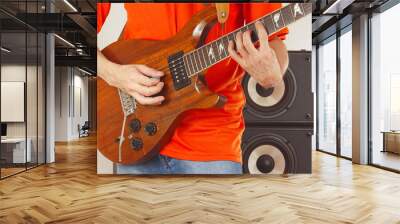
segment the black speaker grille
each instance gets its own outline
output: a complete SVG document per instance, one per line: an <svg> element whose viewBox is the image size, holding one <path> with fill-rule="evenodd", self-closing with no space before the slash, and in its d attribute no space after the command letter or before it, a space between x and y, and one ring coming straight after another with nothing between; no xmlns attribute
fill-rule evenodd
<svg viewBox="0 0 400 224"><path fill-rule="evenodd" d="M281 115L289 110L293 103L296 97L297 87L296 80L292 70L289 68L285 75L283 79L284 82L285 90L283 97L275 104L271 106L265 106L261 105L253 100L250 95L248 85L251 77L247 74L243 80L244 91L246 98L246 103L248 104L245 108L246 112L263 118L273 118ZM256 88L259 95L266 98L272 96L269 90L264 90L265 93L269 93L269 95L263 95L259 88L264 88L257 84Z"/></svg>
<svg viewBox="0 0 400 224"><path fill-rule="evenodd" d="M274 159L284 159L284 161L272 161L276 164L280 164L284 163L284 169L282 173L291 173L295 172L296 164L297 163L294 149L292 145L282 136L271 133L263 133L247 140L242 143L243 159L243 171L246 173L255 173L251 170L259 170L259 173L264 173L259 169L261 168L251 167L261 162L257 160L261 157L264 156L270 157ZM261 149L260 146L267 146L271 149L278 150L282 154L283 158L279 156L276 156L276 152L267 150L260 150L256 156L252 155L257 149Z"/></svg>

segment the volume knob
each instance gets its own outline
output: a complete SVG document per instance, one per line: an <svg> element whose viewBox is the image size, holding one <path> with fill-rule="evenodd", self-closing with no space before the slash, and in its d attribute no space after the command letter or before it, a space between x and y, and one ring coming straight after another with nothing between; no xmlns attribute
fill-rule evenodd
<svg viewBox="0 0 400 224"><path fill-rule="evenodd" d="M154 135L154 133L155 135L157 131L157 127L155 123L153 122L149 122L151 123L147 123L145 127L145 132L150 136Z"/></svg>
<svg viewBox="0 0 400 224"><path fill-rule="evenodd" d="M142 140L138 138L134 138L131 142L131 147L135 150L139 150L143 148L143 142Z"/></svg>
<svg viewBox="0 0 400 224"><path fill-rule="evenodd" d="M141 128L141 124L140 120L136 119L135 119L131 120L131 121L129 125L132 132L138 132Z"/></svg>

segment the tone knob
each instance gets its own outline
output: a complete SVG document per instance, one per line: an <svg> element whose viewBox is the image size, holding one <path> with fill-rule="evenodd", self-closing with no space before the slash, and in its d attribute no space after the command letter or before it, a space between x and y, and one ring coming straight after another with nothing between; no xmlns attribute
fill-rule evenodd
<svg viewBox="0 0 400 224"><path fill-rule="evenodd" d="M131 147L135 150L139 150L143 148L143 142L142 140L138 138L134 138L131 142Z"/></svg>
<svg viewBox="0 0 400 224"><path fill-rule="evenodd" d="M157 127L155 123L153 122L149 122L151 123L147 123L145 126L145 132L150 136L154 135L154 133L155 135L157 131Z"/></svg>
<svg viewBox="0 0 400 224"><path fill-rule="evenodd" d="M132 132L138 132L141 128L141 124L140 120L136 119L132 119L134 120L131 120L130 125L129 125Z"/></svg>

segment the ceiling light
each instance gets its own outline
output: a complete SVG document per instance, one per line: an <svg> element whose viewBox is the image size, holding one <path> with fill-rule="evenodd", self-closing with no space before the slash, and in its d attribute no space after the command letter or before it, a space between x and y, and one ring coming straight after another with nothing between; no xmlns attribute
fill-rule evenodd
<svg viewBox="0 0 400 224"><path fill-rule="evenodd" d="M56 34L53 35L68 45L74 48L75 48L75 45L65 39L60 36Z"/></svg>
<svg viewBox="0 0 400 224"><path fill-rule="evenodd" d="M1 51L3 51L7 53L10 53L12 51L4 47L1 47L1 49L0 47Z"/></svg>
<svg viewBox="0 0 400 224"><path fill-rule="evenodd" d="M84 73L90 76L93 75L91 73L85 70L78 67L78 71L79 70Z"/></svg>
<svg viewBox="0 0 400 224"><path fill-rule="evenodd" d="M64 0L65 4L67 4L73 11L78 12L78 11L68 0Z"/></svg>
<svg viewBox="0 0 400 224"><path fill-rule="evenodd" d="M342 14L344 9L348 7L348 6L354 2L354 0L337 0L333 2L328 8L324 10L322 14L326 15L327 14Z"/></svg>

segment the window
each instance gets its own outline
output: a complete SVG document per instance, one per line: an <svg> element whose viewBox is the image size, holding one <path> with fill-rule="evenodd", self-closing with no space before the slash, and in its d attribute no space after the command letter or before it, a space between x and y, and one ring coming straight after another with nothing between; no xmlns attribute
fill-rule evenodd
<svg viewBox="0 0 400 224"><path fill-rule="evenodd" d="M336 39L319 46L318 51L318 121L318 149L324 151L336 154L336 131L337 133L336 124L336 75Z"/></svg>
<svg viewBox="0 0 400 224"><path fill-rule="evenodd" d="M341 142L340 151L340 155L345 157L352 158L352 38L351 25L348 32L343 33L340 37L340 144Z"/></svg>
<svg viewBox="0 0 400 224"><path fill-rule="evenodd" d="M383 144L388 143L384 138L386 134L399 136L394 138L400 139L400 133L394 132L400 130L400 102L399 98L400 94L400 64L398 60L398 54L400 51L400 45L397 43L400 38L400 30L395 28L400 20L400 6L399 4L381 13L374 15L371 19L371 77L370 118L371 122L370 129L372 145L370 155L372 164L396 170L400 170L400 141L396 141L394 149L389 149Z"/></svg>
<svg viewBox="0 0 400 224"><path fill-rule="evenodd" d="M0 66L0 90L1 94L0 101L0 114L2 115L0 121L2 128L2 138L0 146L0 178L4 178L11 175L18 173L45 163L45 70L44 68L46 55L45 52L45 35L39 31L5 13L0 12L0 17L8 23L0 23L0 45L1 49ZM43 12L44 1L0 1L0 7L6 7L17 11L19 16L28 15L25 13L39 13Z"/></svg>

